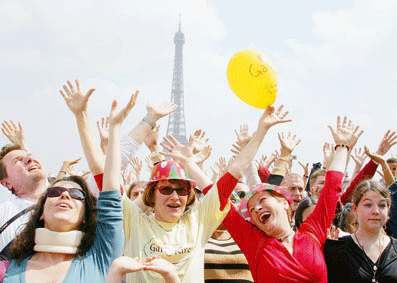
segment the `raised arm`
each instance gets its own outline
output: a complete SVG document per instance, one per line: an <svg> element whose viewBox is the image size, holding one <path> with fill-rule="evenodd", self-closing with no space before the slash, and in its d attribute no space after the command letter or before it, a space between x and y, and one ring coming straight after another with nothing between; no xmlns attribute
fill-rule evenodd
<svg viewBox="0 0 397 283"><path fill-rule="evenodd" d="M365 180L370 179L374 176L378 165L372 161L372 158L360 171L357 175L350 183L348 187L341 197L341 200L343 204L351 201L351 197L354 191L358 184ZM388 130L383 137L377 149L376 154L382 156L386 154L390 149L394 145L397 143L397 136L396 132L392 132Z"/></svg>
<svg viewBox="0 0 397 283"><path fill-rule="evenodd" d="M146 107L147 112L144 118L130 131L128 135L136 141L137 143L142 144L145 139L156 126L157 121L161 118L168 115L173 112L177 109L177 105L170 102L166 102L159 105L155 105L148 103Z"/></svg>
<svg viewBox="0 0 397 283"><path fill-rule="evenodd" d="M130 111L135 104L138 93L138 92L132 95L127 105L118 113L116 112L117 102L113 101L109 118L109 141L106 158L104 175L103 180L103 191L118 190L120 189L121 162L120 143L120 129L121 125L125 119L128 115Z"/></svg>
<svg viewBox="0 0 397 283"><path fill-rule="evenodd" d="M338 116L337 121L337 125L336 129L331 126L329 126L331 133L335 143L335 152L331 163L328 169L334 171L338 171L344 174L346 169L348 159L350 154L358 139L364 131L360 131L358 126L353 125L351 120L348 121L346 116L342 120L340 116Z"/></svg>
<svg viewBox="0 0 397 283"><path fill-rule="evenodd" d="M196 136L190 136L188 145L185 146L181 144L171 135L167 137L164 137L164 141L160 144L169 152L160 152L165 156L170 157L184 164L189 174L190 178L194 179L197 183L198 187L202 190L206 187L212 184L212 181L200 167L197 163L196 157L193 153L194 144Z"/></svg>
<svg viewBox="0 0 397 283"><path fill-rule="evenodd" d="M251 161L253 160L258 150L260 145L269 129L273 126L280 123L290 122L291 120L284 119L288 113L288 112L281 113L283 106L282 104L277 110L273 106L269 106L264 112L261 117L259 121L257 129L250 140L247 145L242 148L240 152L229 166L229 173L238 180L240 180Z"/></svg>
<svg viewBox="0 0 397 283"><path fill-rule="evenodd" d="M327 171L324 187L321 192L320 196L313 212L299 227L299 230L310 235L311 237L321 248L325 241L327 236L327 229L331 226L342 187L342 182L348 160L350 153L363 131L360 131L358 126L354 126L351 121L344 117L343 120L338 115L336 128L329 126L335 145L335 153Z"/></svg>
<svg viewBox="0 0 397 283"><path fill-rule="evenodd" d="M83 150L90 170L94 176L104 172L104 155L96 139L88 118L87 107L89 98L96 89L91 89L84 95L81 90L79 81L75 80L76 86L75 88L69 80L60 92L68 107L75 116L78 130Z"/></svg>
<svg viewBox="0 0 397 283"><path fill-rule="evenodd" d="M365 153L365 154L369 156L373 162L374 161L376 163L381 165L385 182L386 182L387 187L388 186L392 185L395 181L393 174L390 169L385 158L381 155L374 153L370 153L370 152L367 146L364 147Z"/></svg>

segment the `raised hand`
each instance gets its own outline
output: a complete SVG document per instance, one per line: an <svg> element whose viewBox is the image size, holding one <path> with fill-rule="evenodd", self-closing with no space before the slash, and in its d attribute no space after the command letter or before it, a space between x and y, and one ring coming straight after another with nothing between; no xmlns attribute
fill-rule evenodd
<svg viewBox="0 0 397 283"><path fill-rule="evenodd" d="M101 141L101 142L103 141L107 143L108 142L109 134L109 117L102 117L101 120L97 121L97 126L99 133Z"/></svg>
<svg viewBox="0 0 397 283"><path fill-rule="evenodd" d="M173 103L169 102L165 102L159 105L153 105L153 104L149 102L146 107L147 111L147 116L151 121L156 122L161 118L168 115L173 112L177 109L177 105Z"/></svg>
<svg viewBox="0 0 397 283"><path fill-rule="evenodd" d="M359 126L355 126L350 119L348 121L346 115L342 120L340 116L338 116L337 119L337 126L335 130L332 126L328 126L331 131L332 136L336 145L336 147L343 145L347 146L349 150L353 150L352 149L363 132L359 130Z"/></svg>
<svg viewBox="0 0 397 283"><path fill-rule="evenodd" d="M392 133L389 129L384 136L380 144L379 145L377 150L376 153L380 155L385 155L393 145L397 144L397 134L394 130Z"/></svg>
<svg viewBox="0 0 397 283"><path fill-rule="evenodd" d="M227 172L228 168L228 163L225 157L224 156L220 156L217 162L215 162L215 165L218 170L220 176L222 176Z"/></svg>
<svg viewBox="0 0 397 283"><path fill-rule="evenodd" d="M134 173L135 173L136 178L139 182L141 179L141 173L143 165L141 160L137 157L136 156L132 157L130 162Z"/></svg>
<svg viewBox="0 0 397 283"><path fill-rule="evenodd" d="M235 131L237 138L236 144L241 148L242 148L251 140L252 136L249 132L248 125L246 124L242 124L240 127L240 131L235 130Z"/></svg>
<svg viewBox="0 0 397 283"><path fill-rule="evenodd" d="M207 138L205 138L205 132L200 129L199 129L194 132L193 137L195 137L194 141L193 153L196 154L199 152L200 152L206 147L206 143L207 143L209 139Z"/></svg>
<svg viewBox="0 0 397 283"><path fill-rule="evenodd" d="M296 135L291 133L292 132L288 132L288 135L285 135L284 132L280 132L282 133L278 133L278 137L281 145L281 154L291 154L292 152L295 148L301 141L301 139L297 139Z"/></svg>
<svg viewBox="0 0 397 283"><path fill-rule="evenodd" d="M77 116L87 111L87 107L88 101L91 95L95 90L96 89L91 89L84 95L81 90L79 81L75 80L76 85L76 89L70 81L67 81L67 85L63 85L63 90L59 90L66 103L68 107L75 116Z"/></svg>
<svg viewBox="0 0 397 283"><path fill-rule="evenodd" d="M370 153L370 152L367 146L364 146L365 153L375 162L381 165L382 167L383 174L380 174L385 181L388 187L389 186L395 182L395 177L391 171L389 166L388 166L387 162L384 158L383 155L375 153Z"/></svg>
<svg viewBox="0 0 397 283"><path fill-rule="evenodd" d="M354 148L354 155L351 155L351 156L355 163L357 168L361 168L363 165L367 155L366 154L364 150L361 153L361 149L360 147L357 151L357 148Z"/></svg>
<svg viewBox="0 0 397 283"><path fill-rule="evenodd" d="M264 127L262 128L268 129L277 124L282 123L290 122L293 120L286 120L285 118L288 114L289 112L287 111L283 113L281 113L282 109L283 109L284 105L282 105L276 110L271 104L265 111L262 115L261 118L259 122L259 128Z"/></svg>
<svg viewBox="0 0 397 283"><path fill-rule="evenodd" d="M132 94L130 99L126 106L119 112L118 113L116 112L117 102L116 100L113 101L111 111L109 117L109 125L114 125L112 126L121 125L122 123L128 115L131 109L132 109L136 102L137 96L138 98L139 91L137 91L133 94Z"/></svg>
<svg viewBox="0 0 397 283"><path fill-rule="evenodd" d="M172 158L182 163L186 163L188 159L193 160L194 156L193 155L193 148L194 138L192 135L189 139L189 142L186 146L181 144L171 135L167 136L169 137L164 137L162 142L160 143L162 147L168 151L169 152L159 152L164 155Z"/></svg>
<svg viewBox="0 0 397 283"><path fill-rule="evenodd" d="M15 121L10 120L9 122L5 120L2 124L2 128L1 129L3 133L8 139L13 144L21 146L25 150L29 151L27 146L23 128L21 122L18 123L18 125L13 122Z"/></svg>
<svg viewBox="0 0 397 283"><path fill-rule="evenodd" d="M323 146L323 154L324 158L323 161L323 167L328 169L332 161L335 154L335 149L333 145L334 144L330 144L326 142L325 142Z"/></svg>
<svg viewBox="0 0 397 283"><path fill-rule="evenodd" d="M102 121L97 121L97 127L99 132L100 138L100 145L103 152L105 155L107 149L109 137L109 117L106 117L106 120L103 116L101 120Z"/></svg>
<svg viewBox="0 0 397 283"><path fill-rule="evenodd" d="M309 163L307 163L305 164L299 161L298 162L298 163L302 168L304 171L304 176L307 177L308 177L309 171Z"/></svg>
<svg viewBox="0 0 397 283"><path fill-rule="evenodd" d="M152 172L154 166L150 157L150 155L145 157L146 167L149 172Z"/></svg>

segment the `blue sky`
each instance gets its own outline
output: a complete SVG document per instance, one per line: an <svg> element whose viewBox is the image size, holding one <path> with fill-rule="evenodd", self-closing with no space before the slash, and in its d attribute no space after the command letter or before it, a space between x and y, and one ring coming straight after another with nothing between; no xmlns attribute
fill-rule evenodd
<svg viewBox="0 0 397 283"><path fill-rule="evenodd" d="M262 111L240 101L229 88L226 77L227 63L234 54L243 49L252 48L262 51L273 61L279 76L279 90L275 105L284 104L294 122L273 128L265 139L259 153L268 155L279 146L277 131L292 131L303 140L295 152L300 161L312 163L322 160L322 145L332 140L327 125L335 123L337 115L347 115L365 131L356 146L368 145L374 151L387 129L396 130L397 54L397 1L385 0L335 1L242 1L199 0L81 1L36 1L0 0L0 86L1 120L22 121L30 148L48 171L56 172L63 161L83 156L73 116L67 108L58 91L67 80L79 79L84 89L97 88L89 103L89 115L96 131L96 120L108 114L111 102L115 97L121 105L127 102L129 96L136 88L141 91L137 104L121 129L125 134L142 118L148 101L159 103L170 99L171 93L174 50L173 37L178 28L179 14L182 14L182 30L185 34L184 57L184 75L186 126L189 135L199 128L205 130L214 150L206 168L222 155L230 158L230 146L235 140L234 130L245 122L253 132ZM165 134L168 119L161 120L160 137ZM143 146L137 155L143 158L149 152ZM301 168L295 163L293 170L302 174ZM1 134L0 143L5 144L7 139ZM397 148L392 148L389 156L397 153Z"/></svg>

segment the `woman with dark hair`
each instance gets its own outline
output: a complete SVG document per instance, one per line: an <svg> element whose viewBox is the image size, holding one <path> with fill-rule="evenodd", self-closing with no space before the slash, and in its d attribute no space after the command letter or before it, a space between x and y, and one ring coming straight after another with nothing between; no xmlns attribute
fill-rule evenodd
<svg viewBox="0 0 397 283"><path fill-rule="evenodd" d="M128 104L120 113L116 113L117 101L113 102L110 114L109 146L104 167L103 182L103 189L99 196L96 207L94 198L89 191L84 180L78 177L65 178L52 184L38 203L36 210L30 221L15 242L12 251L12 260L6 274L4 282L105 282L107 274L114 259L121 256L123 247L122 212L120 188L120 126L135 103L136 95L133 95ZM93 151L87 158L92 158L101 151ZM83 149L87 151L86 141L83 141ZM75 95L68 91L65 97ZM81 88L77 85L79 94Z"/></svg>
<svg viewBox="0 0 397 283"><path fill-rule="evenodd" d="M317 203L317 199L315 198L309 197L305 197L299 204L295 212L294 216L295 222L294 226L294 230L297 230L299 227L313 211Z"/></svg>

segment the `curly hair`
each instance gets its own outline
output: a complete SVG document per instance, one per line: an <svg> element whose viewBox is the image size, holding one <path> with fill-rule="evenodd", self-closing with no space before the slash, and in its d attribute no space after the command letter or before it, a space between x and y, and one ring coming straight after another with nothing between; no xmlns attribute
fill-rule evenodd
<svg viewBox="0 0 397 283"><path fill-rule="evenodd" d="M24 259L34 254L35 238L35 232L36 228L44 228L44 220L40 219L43 213L44 207L47 197L45 192L40 198L34 209L34 212L23 230L13 241L11 245L11 258L16 259L20 262ZM79 230L84 232L80 245L78 248L77 255L82 256L90 249L93 243L96 232L97 224L97 218L96 199L89 190L87 184L84 179L78 176L69 176L56 181L52 185L62 181L74 182L79 185L85 193L86 197L84 201L85 203L85 212L84 219L81 224Z"/></svg>

